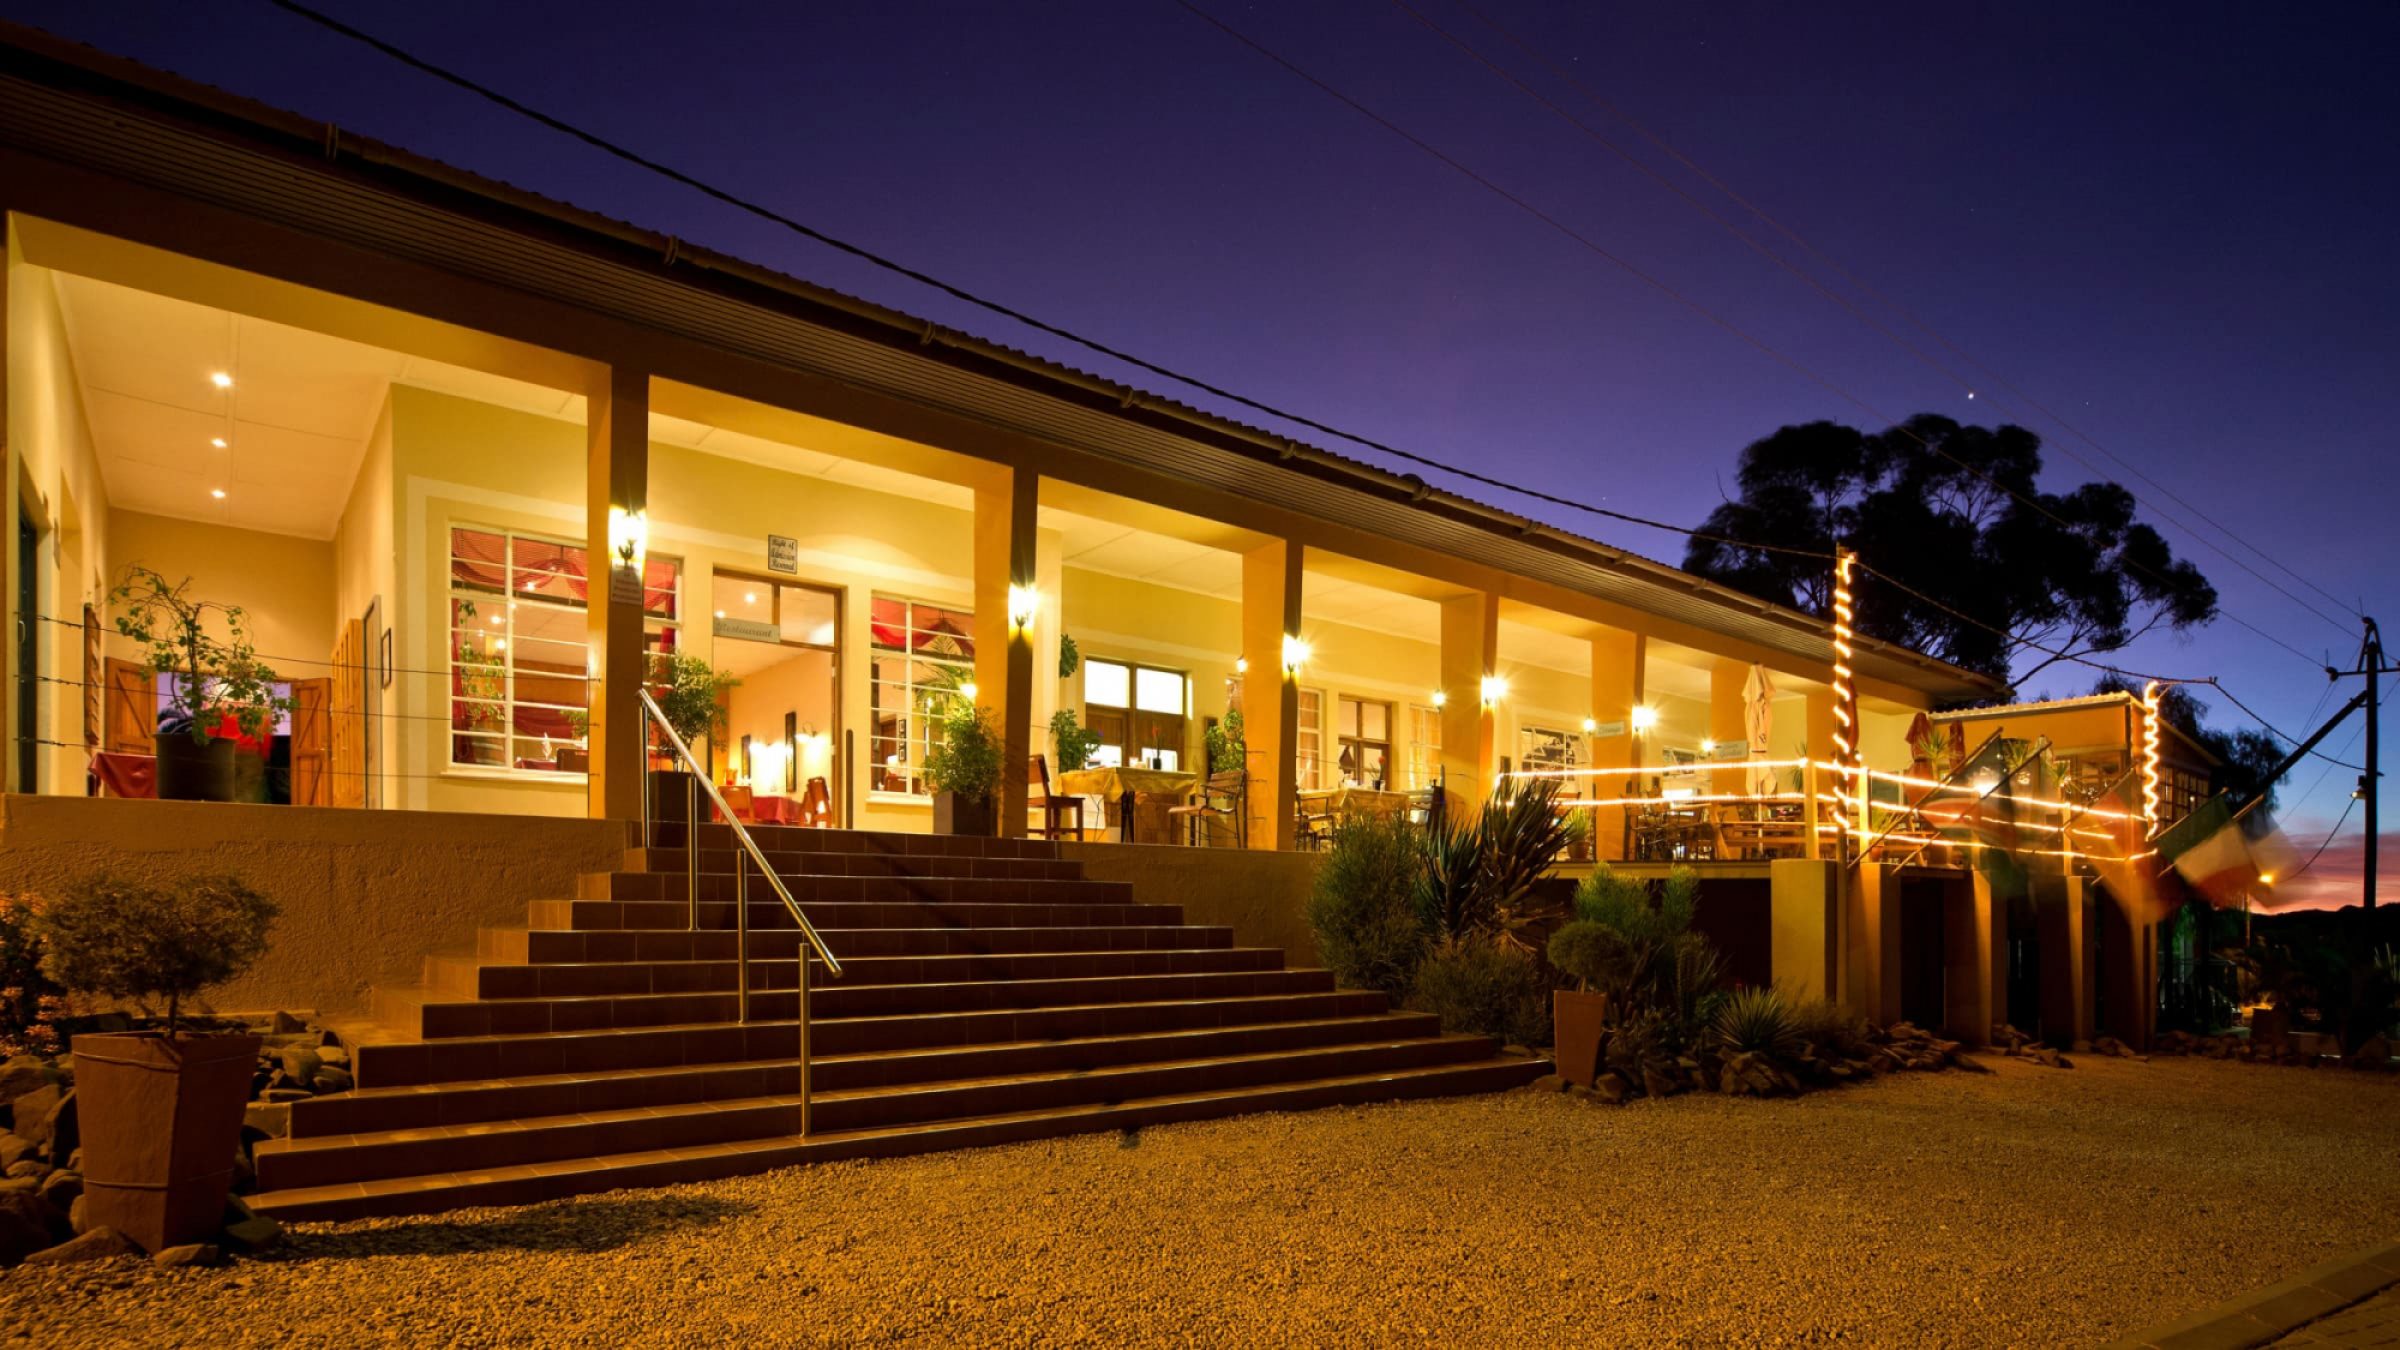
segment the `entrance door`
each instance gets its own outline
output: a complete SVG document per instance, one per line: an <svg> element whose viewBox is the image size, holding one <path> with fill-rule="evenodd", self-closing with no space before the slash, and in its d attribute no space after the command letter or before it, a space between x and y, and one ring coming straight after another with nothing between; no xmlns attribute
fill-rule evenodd
<svg viewBox="0 0 2400 1350"><path fill-rule="evenodd" d="M841 596L838 591L777 578L720 570L713 576L715 663L741 681L726 694L727 742L715 752L737 785L749 789L752 815L760 821L817 825L839 823L846 767L840 757Z"/></svg>

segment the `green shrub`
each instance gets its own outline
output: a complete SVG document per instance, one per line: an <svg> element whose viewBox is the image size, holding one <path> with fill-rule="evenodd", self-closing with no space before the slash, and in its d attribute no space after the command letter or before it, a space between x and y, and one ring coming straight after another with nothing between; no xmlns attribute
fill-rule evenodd
<svg viewBox="0 0 2400 1350"><path fill-rule="evenodd" d="M1795 1057L1801 1045L1800 1030L1790 1003L1770 987L1739 990L1725 999L1714 1015L1713 1032L1719 1048L1728 1054L1759 1053L1780 1061Z"/></svg>
<svg viewBox="0 0 2400 1350"><path fill-rule="evenodd" d="M1820 1054L1832 1057L1853 1057L1868 1045L1868 1023L1864 1015L1844 1004L1823 998L1812 998L1797 1002L1791 1009L1797 1035L1802 1041L1817 1048Z"/></svg>
<svg viewBox="0 0 2400 1350"><path fill-rule="evenodd" d="M131 999L145 1007L155 1000L166 1001L169 1036L176 1032L181 1001L243 972L262 955L277 906L230 876L196 877L156 884L103 875L82 881L42 904L35 913L34 932L44 944L43 971L71 992Z"/></svg>
<svg viewBox="0 0 2400 1350"><path fill-rule="evenodd" d="M32 907L22 899L0 894L0 1057L27 1053L50 1055L62 1049L54 1023L60 1012L64 989L41 968L44 943L34 930Z"/></svg>
<svg viewBox="0 0 2400 1350"><path fill-rule="evenodd" d="M688 652L679 651L665 658L663 666L656 666L648 690L678 737L698 755L698 742L707 737L722 743L726 728L725 693L741 683L737 678L712 666L707 660Z"/></svg>
<svg viewBox="0 0 2400 1350"><path fill-rule="evenodd" d="M1723 957L1702 935L1689 931L1697 910L1698 876L1691 868L1674 868L1654 898L1650 886L1600 865L1578 887L1573 905L1577 918L1555 933L1548 950L1551 963L1589 989L1605 993L1627 1017L1655 1011L1691 1028L1704 1020L1710 1002L1726 980Z"/></svg>
<svg viewBox="0 0 2400 1350"><path fill-rule="evenodd" d="M1061 773L1079 771L1087 766L1091 756L1102 741L1098 732L1081 726L1074 710L1062 707L1054 713L1050 725L1057 756L1056 769Z"/></svg>
<svg viewBox="0 0 2400 1350"><path fill-rule="evenodd" d="M990 708L955 699L941 716L942 740L928 752L924 778L933 790L972 799L990 799L1001 787L1004 754L997 718Z"/></svg>
<svg viewBox="0 0 2400 1350"><path fill-rule="evenodd" d="M1307 902L1306 917L1316 937L1320 960L1344 985L1376 989L1397 997L1408 992L1429 944L1429 935L1413 901L1424 862L1422 832L1403 818L1351 818L1336 828Z"/></svg>
<svg viewBox="0 0 2400 1350"><path fill-rule="evenodd" d="M1529 952L1486 938L1447 941L1434 948L1417 970L1412 1006L1437 1015L1446 1031L1477 1033L1516 1043L1541 1044L1548 1040L1547 988L1538 964Z"/></svg>
<svg viewBox="0 0 2400 1350"><path fill-rule="evenodd" d="M1582 833L1583 819L1563 817L1556 808L1560 783L1554 779L1511 779L1504 782L1475 813L1431 829L1426 837L1426 865L1418 889L1418 907L1429 929L1453 942L1477 935L1522 933L1544 919L1534 901L1537 884Z"/></svg>

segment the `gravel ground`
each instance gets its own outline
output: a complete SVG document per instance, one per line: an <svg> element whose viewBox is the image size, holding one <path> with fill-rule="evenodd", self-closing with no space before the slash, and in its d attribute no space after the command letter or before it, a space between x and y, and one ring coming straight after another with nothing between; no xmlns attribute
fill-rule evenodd
<svg viewBox="0 0 2400 1350"><path fill-rule="evenodd" d="M2069 1072L1993 1058L1994 1075L1912 1074L1793 1102L1688 1097L1612 1109L1533 1090L1466 1099L1251 1118L885 1162L846 1164L524 1208L298 1228L285 1251L220 1270L163 1272L135 1263L0 1272L0 1337L37 1345L631 1345L875 1343L1654 1343L2091 1344L2170 1319L2380 1239L2400 1229L2400 1079L2192 1060L2129 1062L2085 1057Z"/></svg>

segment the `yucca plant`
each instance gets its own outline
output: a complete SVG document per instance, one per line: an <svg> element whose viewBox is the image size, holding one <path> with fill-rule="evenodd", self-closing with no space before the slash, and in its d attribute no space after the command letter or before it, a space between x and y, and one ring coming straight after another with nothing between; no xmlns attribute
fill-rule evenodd
<svg viewBox="0 0 2400 1350"><path fill-rule="evenodd" d="M1559 783L1549 779L1512 779L1503 782L1474 816L1427 830L1426 870L1418 889L1418 906L1428 925L1443 937L1456 939L1475 934L1494 934L1525 953L1532 950L1524 934L1548 916L1533 899L1540 881L1578 837L1583 822L1567 819L1557 809Z"/></svg>
<svg viewBox="0 0 2400 1350"><path fill-rule="evenodd" d="M1771 988L1755 988L1737 991L1725 999L1717 1012L1711 1029L1720 1049L1726 1054L1757 1053L1779 1062L1796 1057L1801 1045L1800 1029L1789 1002Z"/></svg>

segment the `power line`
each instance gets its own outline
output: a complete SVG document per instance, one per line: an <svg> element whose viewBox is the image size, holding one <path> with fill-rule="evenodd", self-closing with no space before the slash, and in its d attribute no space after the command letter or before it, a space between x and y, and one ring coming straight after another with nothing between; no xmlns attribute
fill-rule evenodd
<svg viewBox="0 0 2400 1350"><path fill-rule="evenodd" d="M1779 220L1729 186L1468 0L1457 0L1476 19L1570 85L1586 99L1630 127L1758 219L1818 259L1845 280L1986 376L1990 381L2269 564L2355 616L2359 610L2269 554L1984 365L1911 312L1872 287ZM1865 316L1845 300L1701 204L1688 193L1630 155L1401 0L1391 2L1555 112L1727 228L1729 232L1970 393L1975 389L1951 370ZM2145 503L2151 510L2295 603L2338 626L2343 625L2291 593L2153 503ZM2069 446L2058 447L2098 474L2102 470Z"/></svg>
<svg viewBox="0 0 2400 1350"><path fill-rule="evenodd" d="M2358 799L2354 797L2346 802L2345 809L2334 827L2307 860L2292 872L2277 879L2278 883L2287 883L2306 873L2324 853L2346 824L2358 804Z"/></svg>
<svg viewBox="0 0 2400 1350"><path fill-rule="evenodd" d="M2296 746L2300 743L2298 739L2286 733L2245 704L2213 676L2205 682L2214 688L2238 709L2272 734L2289 744ZM2312 749L2309 753L2317 757L2353 770L2364 771L2363 766L2346 762Z"/></svg>
<svg viewBox="0 0 2400 1350"><path fill-rule="evenodd" d="M1688 296L1664 281L1404 128L1245 33L1188 0L1174 0L1181 8L1472 182L1739 339L1842 400L1862 410L1937 455L2070 531L2075 527L2048 506L2006 485L1979 467L1922 436L1895 417ZM2299 648L2224 611L2220 605L2216 611L2320 670L2322 663ZM2147 567L2127 560L2125 565L2164 584L2172 583Z"/></svg>

